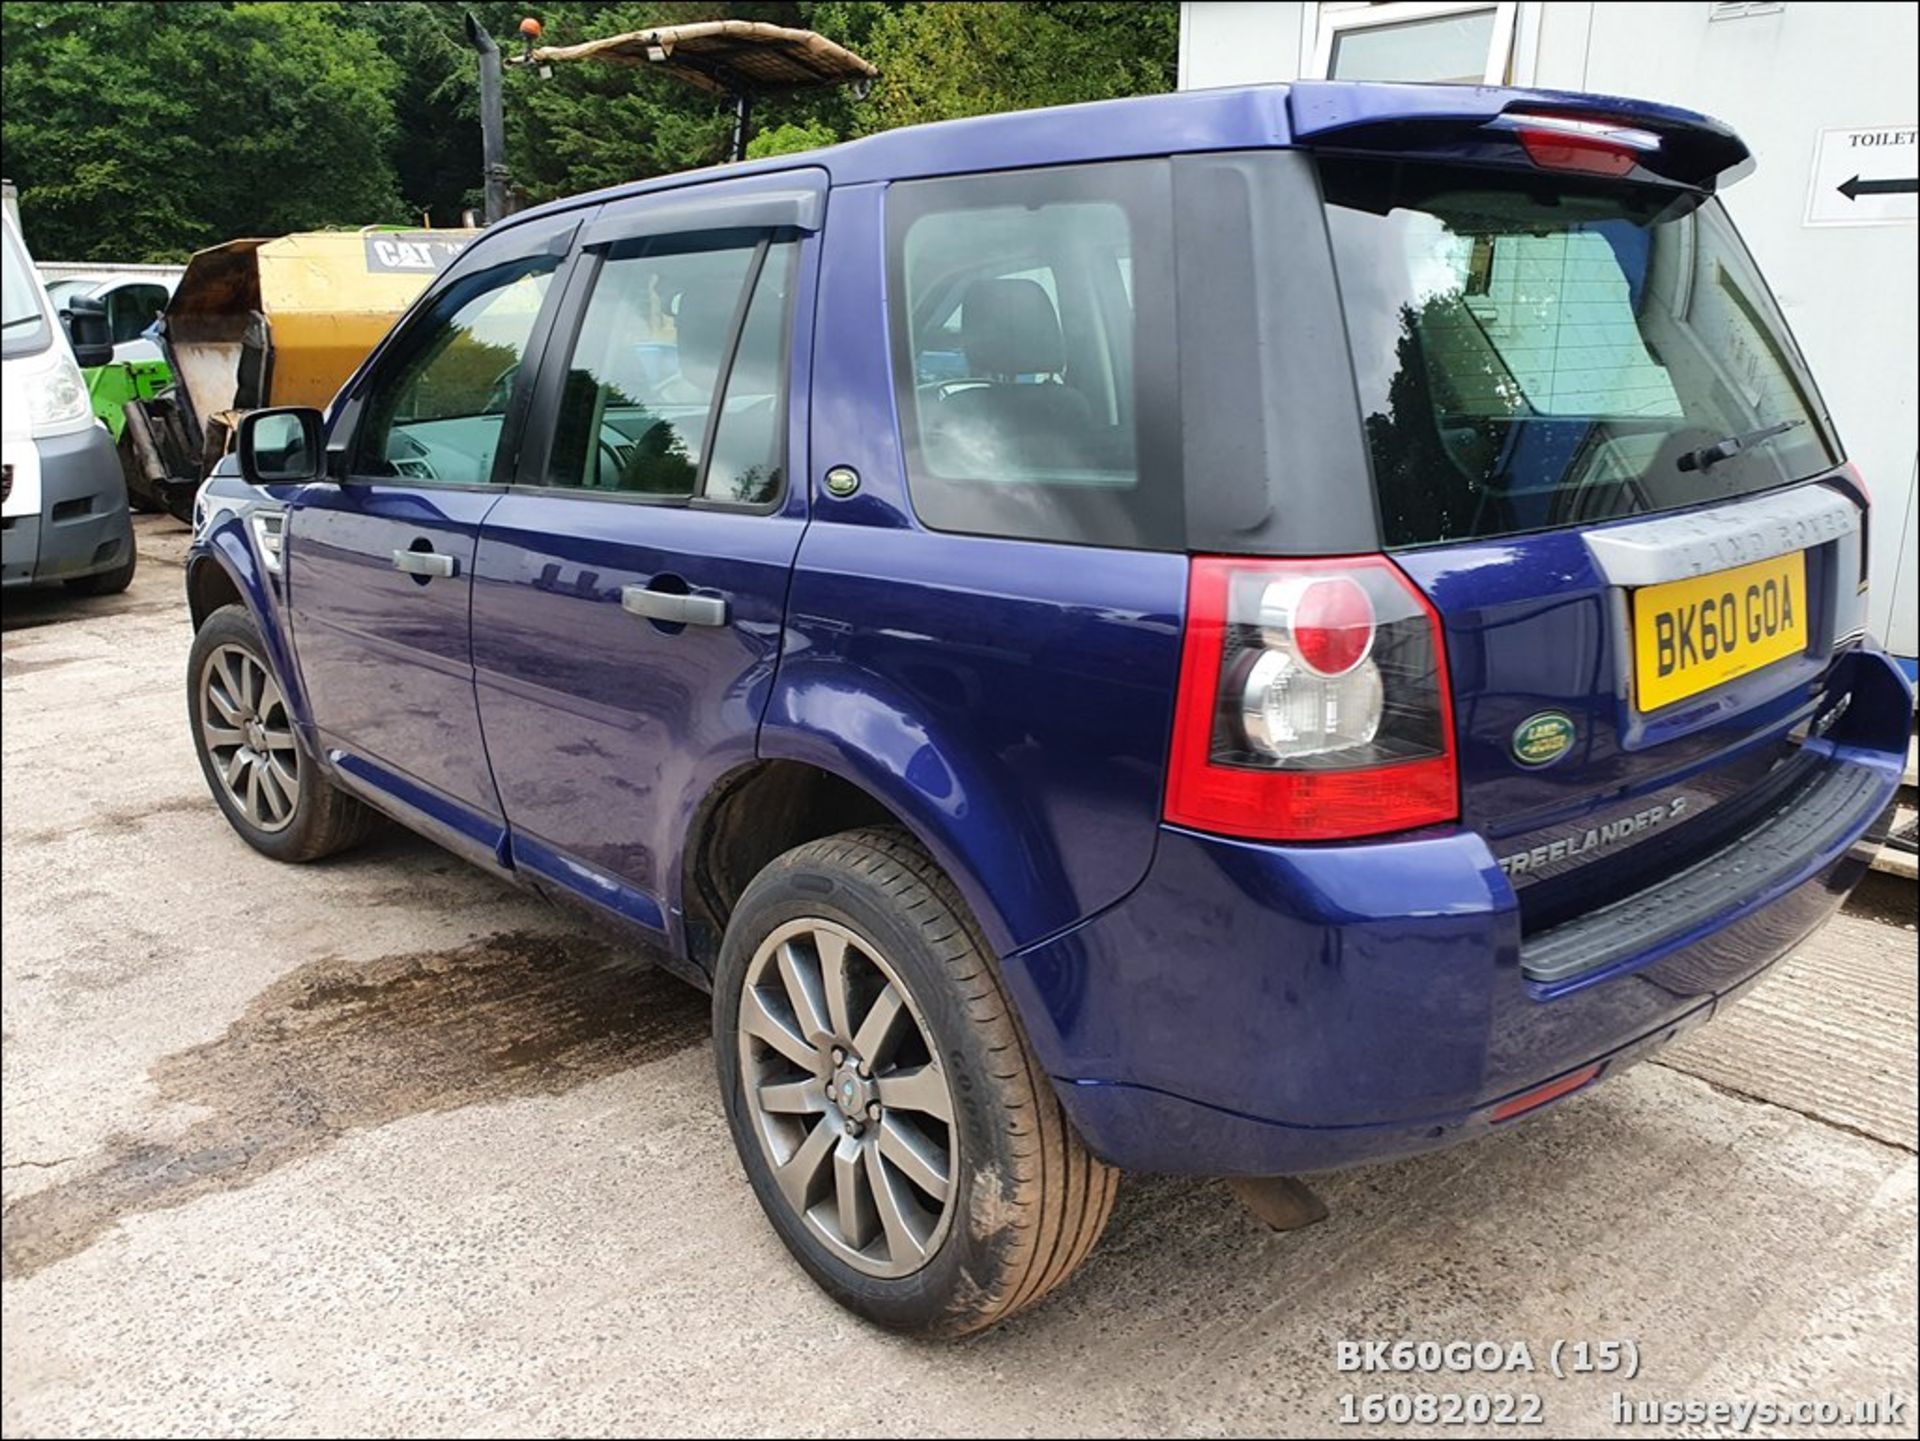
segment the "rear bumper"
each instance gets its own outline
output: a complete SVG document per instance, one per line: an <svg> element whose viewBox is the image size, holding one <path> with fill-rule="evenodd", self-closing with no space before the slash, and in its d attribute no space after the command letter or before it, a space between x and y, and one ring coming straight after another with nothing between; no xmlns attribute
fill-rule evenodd
<svg viewBox="0 0 1920 1441"><path fill-rule="evenodd" d="M38 513L7 518L4 532L0 532L0 581L9 588L52 583L110 570L125 562L134 545L125 483L112 442L104 429L96 425L74 434L32 441L37 457L40 499Z"/></svg>
<svg viewBox="0 0 1920 1441"><path fill-rule="evenodd" d="M1773 872L1757 890L1728 890L1725 906L1698 924L1558 986L1525 978L1518 903L1483 839L1470 832L1370 844L1283 847L1250 844L1164 827L1150 874L1129 898L1056 939L1006 958L1007 981L1068 1114L1097 1155L1129 1169L1217 1174L1278 1174L1340 1167L1438 1147L1488 1131L1499 1103L1598 1062L1602 1079L1706 1020L1829 917L1865 872L1897 789L1912 701L1906 682L1882 655L1852 656L1854 702L1831 735L1806 746L1861 783L1854 822L1811 841L1799 867Z"/></svg>

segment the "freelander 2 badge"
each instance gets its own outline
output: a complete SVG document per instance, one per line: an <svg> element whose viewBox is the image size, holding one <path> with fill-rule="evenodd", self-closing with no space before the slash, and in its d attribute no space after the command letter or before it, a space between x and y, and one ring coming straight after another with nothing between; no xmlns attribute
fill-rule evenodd
<svg viewBox="0 0 1920 1441"><path fill-rule="evenodd" d="M1558 760L1572 748L1575 736L1575 727L1570 717L1559 711L1545 711L1530 716L1516 727L1511 740L1512 755L1521 765L1531 768L1545 767Z"/></svg>

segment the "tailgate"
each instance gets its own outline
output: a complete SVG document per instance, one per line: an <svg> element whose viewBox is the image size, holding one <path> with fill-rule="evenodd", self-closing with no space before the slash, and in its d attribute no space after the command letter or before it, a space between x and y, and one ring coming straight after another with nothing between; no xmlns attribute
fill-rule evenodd
<svg viewBox="0 0 1920 1441"><path fill-rule="evenodd" d="M1844 463L1821 399L1764 283L1704 176L1676 178L1686 127L1625 131L1569 120L1540 138L1510 104L1462 150L1452 121L1446 157L1409 148L1408 131L1349 126L1318 158L1384 544L1442 617L1450 667L1465 823L1486 835L1520 898L1525 930L1533 935L1651 886L1792 801L1818 758L1799 743L1835 722L1846 701L1837 663L1858 641L1864 614L1864 493Z"/></svg>
<svg viewBox="0 0 1920 1441"><path fill-rule="evenodd" d="M1396 558L1442 614L1454 691L1464 822L1486 836L1522 902L1524 927L1530 934L1629 895L1769 815L1808 780L1799 742L1836 722L1847 699L1835 666L1858 637L1861 513L1839 488L1814 483L1733 505L1599 528L1405 553Z"/></svg>

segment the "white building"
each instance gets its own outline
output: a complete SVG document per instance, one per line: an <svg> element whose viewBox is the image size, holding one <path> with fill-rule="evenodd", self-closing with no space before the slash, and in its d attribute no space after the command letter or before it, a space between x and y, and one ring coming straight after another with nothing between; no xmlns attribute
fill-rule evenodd
<svg viewBox="0 0 1920 1441"><path fill-rule="evenodd" d="M1620 0L1523 0L1518 3L1306 3L1300 0L1190 0L1182 5L1179 74L1182 89L1316 78L1488 83L1609 93L1683 105L1727 120L1753 150L1757 169L1726 192L1724 200L1771 283L1816 376L1850 457L1866 478L1876 501L1872 533L1873 627L1912 671L1916 654L1916 456L1916 397L1920 390L1920 254L1916 251L1915 126L1920 114L1920 7L1907 3L1788 0L1784 3L1624 3Z"/></svg>

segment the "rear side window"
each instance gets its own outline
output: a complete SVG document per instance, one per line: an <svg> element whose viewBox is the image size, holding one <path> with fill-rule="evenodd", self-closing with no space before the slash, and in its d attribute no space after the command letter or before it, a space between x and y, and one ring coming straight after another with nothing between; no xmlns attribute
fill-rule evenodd
<svg viewBox="0 0 1920 1441"><path fill-rule="evenodd" d="M906 183L889 196L891 326L896 380L913 503L922 521L936 529L1128 547L1181 548L1181 520L1174 385L1168 178L1165 162L1140 162Z"/></svg>
<svg viewBox="0 0 1920 1441"><path fill-rule="evenodd" d="M1819 399L1759 273L1717 201L1655 187L1571 183L1491 171L1342 159L1322 166L1329 225L1386 542L1398 546L1490 537L1672 509L1744 495L1814 476L1838 463ZM1702 450L1730 437L1749 438L1739 453L1701 465Z"/></svg>
<svg viewBox="0 0 1920 1441"><path fill-rule="evenodd" d="M627 242L605 258L593 286L569 366L545 484L673 501L701 498L752 505L771 503L781 492L787 323L797 241L735 234Z"/></svg>

